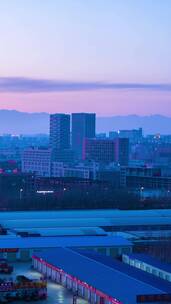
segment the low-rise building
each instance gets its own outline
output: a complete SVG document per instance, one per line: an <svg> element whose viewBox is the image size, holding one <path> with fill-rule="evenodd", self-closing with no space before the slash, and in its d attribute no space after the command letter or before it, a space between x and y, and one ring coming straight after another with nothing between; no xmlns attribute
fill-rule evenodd
<svg viewBox="0 0 171 304"><path fill-rule="evenodd" d="M50 177L51 173L51 150L47 148L43 148L31 147L23 151L22 158L22 172L26 173L30 173L31 172L36 174L37 176Z"/></svg>
<svg viewBox="0 0 171 304"><path fill-rule="evenodd" d="M91 253L93 252L78 251L74 249L64 248L56 248L58 249L45 251L41 253L35 253L33 256L33 267L40 272L58 284L60 284L69 289L74 291L78 295L86 299L89 303L116 304L135 304L144 302L146 303L151 302L158 303L158 301L165 303L165 301L169 302L171 298L170 294L171 284L158 278L153 278L148 274L117 261L113 259L108 260L104 255L98 255Z"/></svg>
<svg viewBox="0 0 171 304"><path fill-rule="evenodd" d="M47 249L53 249L63 247L92 250L94 251L101 252L105 255L115 257L120 256L124 253L131 253L132 249L132 243L126 239L116 236L85 236L87 237L79 236L56 236L46 237L36 236L32 237L10 236L9 235L5 237L3 236L0 237L0 255L2 258L6 258L11 261L22 260L29 260L36 251L41 251Z"/></svg>
<svg viewBox="0 0 171 304"><path fill-rule="evenodd" d="M142 270L160 278L168 281L171 282L171 265L169 264L164 263L157 259L149 255L145 254L140 254L132 253L130 254L123 254L122 259L123 262L130 265L131 266Z"/></svg>

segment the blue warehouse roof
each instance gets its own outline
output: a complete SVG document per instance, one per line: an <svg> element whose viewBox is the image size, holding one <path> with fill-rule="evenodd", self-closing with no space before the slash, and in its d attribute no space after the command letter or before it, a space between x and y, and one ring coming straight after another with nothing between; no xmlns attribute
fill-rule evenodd
<svg viewBox="0 0 171 304"><path fill-rule="evenodd" d="M132 277L145 283L147 283L157 288L162 288L162 290L166 292L170 292L171 288L171 283L153 275L131 266L115 259L93 251L82 250L78 249L74 249L74 251L75 251L90 258L95 260L111 268L122 272ZM126 254L127 256L131 256L133 254Z"/></svg>
<svg viewBox="0 0 171 304"><path fill-rule="evenodd" d="M132 211L122 210L83 210L61 211L42 211L10 212L0 212L0 221L3 226L13 229L21 229L25 230L28 228L42 228L69 227L89 227L108 226L139 225L167 225L171 224L171 210L161 209L163 210L136 210Z"/></svg>
<svg viewBox="0 0 171 304"><path fill-rule="evenodd" d="M166 263L164 263L159 260L158 259L146 254L136 253L132 253L130 254L126 254L128 257L134 260L137 260L145 263L150 265L154 267L170 273L171 273L171 265Z"/></svg>
<svg viewBox="0 0 171 304"><path fill-rule="evenodd" d="M88 284L106 294L120 301L124 304L136 304L136 295L147 294L161 294L166 291L160 286L157 287L152 285L152 283L146 282L146 283L137 278L133 277L129 273L125 273L121 270L110 267L99 262L78 252L65 248L57 248L57 249L45 251L41 253L37 253L36 256L46 262L61 269L65 272Z"/></svg>
<svg viewBox="0 0 171 304"><path fill-rule="evenodd" d="M117 236L80 236L82 237L78 236L72 237L74 236L58 237L24 237L26 238L20 237L10 237L6 236L4 239L4 237L0 237L0 248L32 248L30 249L39 248L45 248L68 247L105 247L132 246L131 242L121 237Z"/></svg>

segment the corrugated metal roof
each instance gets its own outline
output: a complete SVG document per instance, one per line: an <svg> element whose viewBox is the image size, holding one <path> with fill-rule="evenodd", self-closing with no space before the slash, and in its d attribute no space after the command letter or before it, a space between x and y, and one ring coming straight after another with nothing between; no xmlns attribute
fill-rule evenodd
<svg viewBox="0 0 171 304"><path fill-rule="evenodd" d="M171 264L167 264L162 262L159 260L158 259L146 254L133 253L131 254L127 254L127 256L128 256L132 259L140 261L148 264L157 268L171 273Z"/></svg>
<svg viewBox="0 0 171 304"><path fill-rule="evenodd" d="M149 273L145 272L141 270L119 261L115 259L101 254L96 252L90 251L85 250L73 249L74 251L86 256L114 269L122 272L129 275L130 276L145 283L147 283L153 286L153 287L160 288L166 292L170 292L171 288L171 283L155 276Z"/></svg>
<svg viewBox="0 0 171 304"><path fill-rule="evenodd" d="M127 273L124 273L118 269L114 269L90 258L82 255L81 254L70 249L64 248L57 248L59 249L45 251L41 253L38 253L35 255L48 263L61 269L65 272L75 277L108 295L120 301L125 304L136 304L136 296L139 294L159 294L163 293L162 288L157 288L148 283L145 283L133 277Z"/></svg>
<svg viewBox="0 0 171 304"><path fill-rule="evenodd" d="M8 212L0 212L0 223L6 227L16 228L45 227L85 227L91 226L92 227L98 226L127 225L131 225L156 224L160 225L167 224L171 224L171 210L136 210L132 211L118 210L76 210L72 211L46 211Z"/></svg>
<svg viewBox="0 0 171 304"><path fill-rule="evenodd" d="M104 236L108 234L101 228L99 227L60 227L50 228L46 227L48 228L27 228L26 231L30 233L38 233L42 236L75 236L84 235L82 236L89 235L100 235ZM23 228L19 228L15 229L15 228L11 230L15 233L19 232L23 232Z"/></svg>
<svg viewBox="0 0 171 304"><path fill-rule="evenodd" d="M105 247L126 246L132 246L131 242L121 237L115 236L68 236L64 237L64 236L55 237L51 236L53 237L24 237L8 238L6 237L5 239L0 237L0 248L46 248L67 247Z"/></svg>

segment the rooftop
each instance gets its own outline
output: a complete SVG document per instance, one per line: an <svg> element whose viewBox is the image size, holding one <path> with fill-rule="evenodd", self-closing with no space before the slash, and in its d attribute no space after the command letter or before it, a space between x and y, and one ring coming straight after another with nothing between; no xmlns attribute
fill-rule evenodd
<svg viewBox="0 0 171 304"><path fill-rule="evenodd" d="M65 248L56 248L58 249L45 251L41 253L37 253L33 258L41 259L46 262L61 269L65 272L77 278L93 287L107 295L117 299L121 302L125 304L136 304L136 295L147 294L161 294L165 292L167 288L163 289L163 286L154 287L151 283L146 283L136 278L131 276L131 274L125 273L122 271L103 264L93 259L73 250Z"/></svg>
<svg viewBox="0 0 171 304"><path fill-rule="evenodd" d="M46 227L50 228L57 227L88 227L109 226L138 225L156 225L171 224L171 210L141 210L135 211L113 210L89 210L55 211L37 211L15 212L0 212L0 222L3 226L11 228L41 228Z"/></svg>
<svg viewBox="0 0 171 304"><path fill-rule="evenodd" d="M137 253L133 253L131 254L126 254L129 258L143 262L150 265L154 267L171 273L171 264L169 264L162 262L156 258L146 254Z"/></svg>
<svg viewBox="0 0 171 304"><path fill-rule="evenodd" d="M88 235L86 236L93 235L102 235L104 236L108 234L101 228L99 227L57 227L51 228L45 227L47 228L28 228L25 230L29 233L37 233L41 235L42 236L75 236L84 235L82 236ZM22 229L24 228L19 228L15 229L16 228L9 230L14 234L25 231Z"/></svg>
<svg viewBox="0 0 171 304"><path fill-rule="evenodd" d="M131 242L121 237L117 236L116 237L112 236L70 236L40 237L12 237L8 236L10 237L2 238L0 236L0 248L33 248L31 249L38 248L45 248L68 247L105 247L126 246L132 246Z"/></svg>
<svg viewBox="0 0 171 304"><path fill-rule="evenodd" d="M73 250L81 254L99 262L113 269L117 270L126 274L140 281L148 284L154 287L158 288L162 288L162 290L166 292L170 292L171 288L171 283L166 281L151 274L143 271L141 270L119 261L115 259L93 251L82 250L78 249ZM129 256L132 254L128 255Z"/></svg>

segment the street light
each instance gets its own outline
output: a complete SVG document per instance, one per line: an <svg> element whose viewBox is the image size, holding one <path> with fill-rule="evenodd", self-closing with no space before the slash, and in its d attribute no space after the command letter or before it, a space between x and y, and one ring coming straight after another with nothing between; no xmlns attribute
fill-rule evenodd
<svg viewBox="0 0 171 304"><path fill-rule="evenodd" d="M21 187L20 192L20 201L22 199L22 195L23 189Z"/></svg>
<svg viewBox="0 0 171 304"><path fill-rule="evenodd" d="M143 199L143 195L144 187L141 187L140 190L140 199L142 200Z"/></svg>

